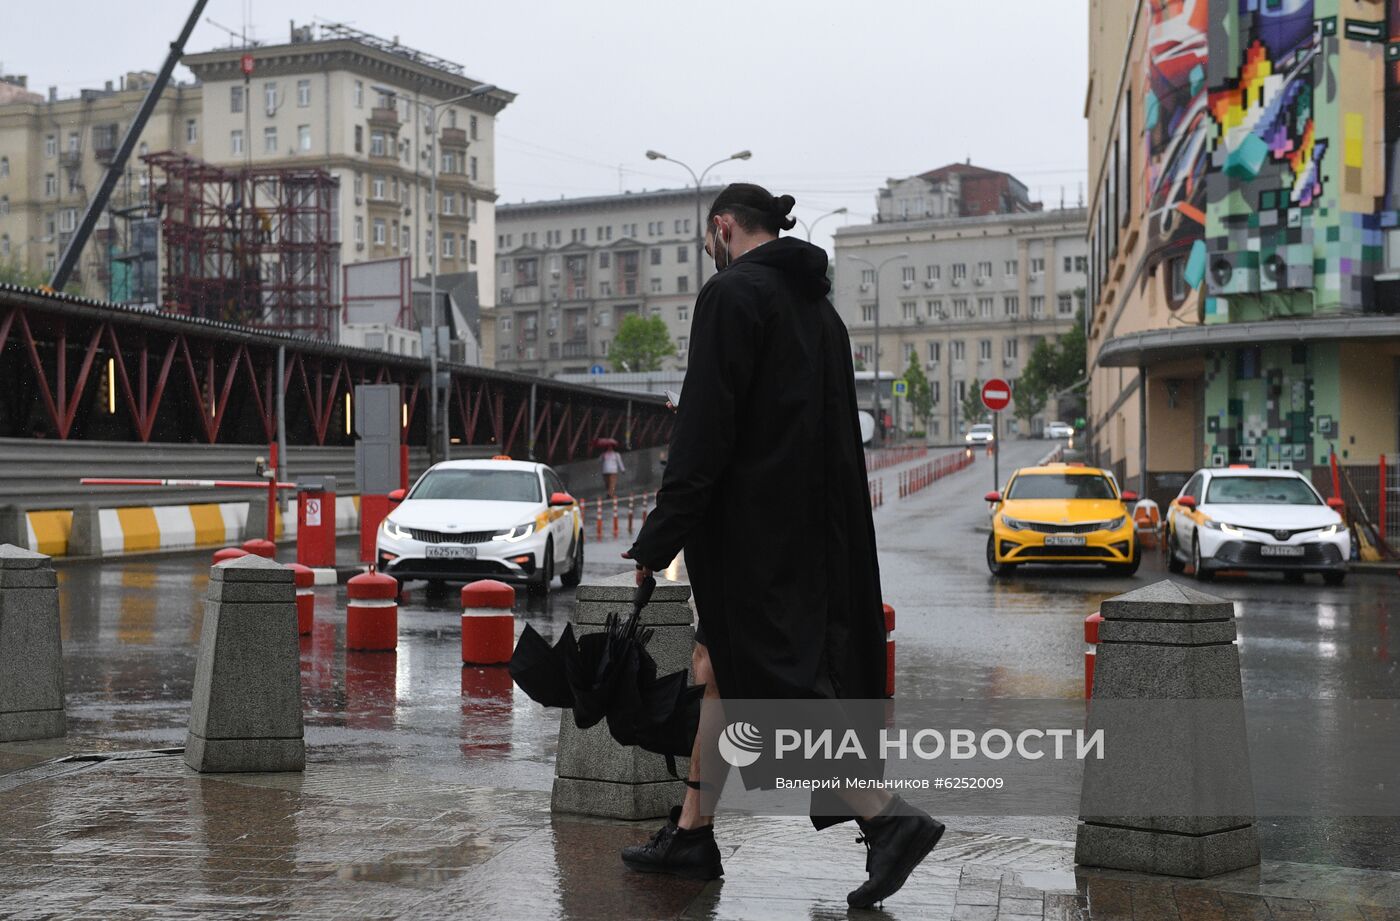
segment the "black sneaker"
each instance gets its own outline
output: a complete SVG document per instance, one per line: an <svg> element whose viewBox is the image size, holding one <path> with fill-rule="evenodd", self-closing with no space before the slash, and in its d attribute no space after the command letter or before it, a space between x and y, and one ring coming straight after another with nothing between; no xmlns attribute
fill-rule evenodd
<svg viewBox="0 0 1400 921"><path fill-rule="evenodd" d="M879 815L868 821L858 820L863 834L856 841L865 843L867 850L866 869L870 879L847 895L848 905L853 908L870 908L897 892L917 865L930 853L945 831L945 826L897 797Z"/></svg>
<svg viewBox="0 0 1400 921"><path fill-rule="evenodd" d="M652 836L647 843L623 848L621 854L624 864L631 869L642 872L662 873L700 880L713 880L723 875L720 853L714 838L712 825L694 829L681 829L677 824L682 807L672 808L668 822Z"/></svg>

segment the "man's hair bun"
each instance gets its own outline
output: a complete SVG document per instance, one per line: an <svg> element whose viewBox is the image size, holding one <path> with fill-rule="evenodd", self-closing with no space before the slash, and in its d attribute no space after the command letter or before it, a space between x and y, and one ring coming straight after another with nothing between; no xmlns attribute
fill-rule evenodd
<svg viewBox="0 0 1400 921"><path fill-rule="evenodd" d="M795 204L795 198L789 194L784 194L774 198L772 212L778 219L778 226L783 230L791 230L795 225L797 220L788 216Z"/></svg>

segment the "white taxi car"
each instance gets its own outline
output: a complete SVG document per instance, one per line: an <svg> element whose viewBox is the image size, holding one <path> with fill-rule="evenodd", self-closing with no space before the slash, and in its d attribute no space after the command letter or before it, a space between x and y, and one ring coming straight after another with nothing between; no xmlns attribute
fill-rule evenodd
<svg viewBox="0 0 1400 921"><path fill-rule="evenodd" d="M525 583L532 592L546 592L557 572L565 586L577 586L583 574L584 540L580 508L555 471L543 464L500 458L485 460L455 460L436 464L423 474L381 524L377 538L376 568L402 582L419 578L439 583L491 578Z"/></svg>
<svg viewBox="0 0 1400 921"><path fill-rule="evenodd" d="M1296 581L1309 572L1321 573L1327 585L1340 585L1345 578L1351 547L1350 534L1339 512L1340 500L1324 500L1308 480L1295 471L1236 467L1200 469L1191 477L1167 510L1165 550L1170 572L1179 573L1192 564L1197 578L1207 582L1220 570L1280 570Z"/></svg>
<svg viewBox="0 0 1400 921"><path fill-rule="evenodd" d="M982 423L972 425L965 437L965 441L969 443L978 444L986 444L995 440L994 430L992 424Z"/></svg>

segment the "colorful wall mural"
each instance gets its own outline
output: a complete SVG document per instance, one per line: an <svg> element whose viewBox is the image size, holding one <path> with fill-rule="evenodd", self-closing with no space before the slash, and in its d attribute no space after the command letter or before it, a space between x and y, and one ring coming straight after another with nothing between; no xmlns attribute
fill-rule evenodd
<svg viewBox="0 0 1400 921"><path fill-rule="evenodd" d="M1209 163L1206 180L1206 322L1246 321L1337 310L1375 310L1374 276L1382 265L1385 119L1383 105L1385 41L1389 33L1385 4L1376 0L1213 0L1208 19L1207 94Z"/></svg>
<svg viewBox="0 0 1400 921"><path fill-rule="evenodd" d="M1145 149L1145 190L1149 258L1155 263L1187 250L1204 233L1206 196L1205 182L1210 126L1207 105L1206 79L1209 0L1149 0L1143 105Z"/></svg>

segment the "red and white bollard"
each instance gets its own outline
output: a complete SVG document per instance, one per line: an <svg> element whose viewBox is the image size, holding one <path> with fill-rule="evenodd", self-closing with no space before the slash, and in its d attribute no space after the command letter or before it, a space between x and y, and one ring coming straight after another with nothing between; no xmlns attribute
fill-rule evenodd
<svg viewBox="0 0 1400 921"><path fill-rule="evenodd" d="M363 573L348 580L347 591L346 649L362 651L395 651L397 643L397 608L398 582L392 577L379 573Z"/></svg>
<svg viewBox="0 0 1400 921"><path fill-rule="evenodd" d="M247 550L235 547L226 547L216 551L213 555L212 562L216 564L227 560L234 559L249 555Z"/></svg>
<svg viewBox="0 0 1400 921"><path fill-rule="evenodd" d="M893 637L895 626L895 610L890 604L883 604L883 612L886 636L886 674L885 697L890 698L894 697L895 685L895 641Z"/></svg>
<svg viewBox="0 0 1400 921"><path fill-rule="evenodd" d="M500 665L509 663L514 643L514 617L512 611L515 601L515 590L509 585L496 580L482 580L464 586L461 593L462 610L462 660L464 664L479 665Z"/></svg>
<svg viewBox="0 0 1400 921"><path fill-rule="evenodd" d="M275 559L276 547L273 542L262 538L255 538L244 541L241 548L249 554L271 559Z"/></svg>
<svg viewBox="0 0 1400 921"><path fill-rule="evenodd" d="M1084 625L1085 642L1089 645L1084 654L1084 696L1086 700L1092 698L1094 674L1096 661L1096 647L1099 641L1099 627L1103 620L1101 614L1097 611L1085 618Z"/></svg>
<svg viewBox="0 0 1400 921"><path fill-rule="evenodd" d="M293 571L296 594L298 636L309 636L313 631L315 599L314 592L315 575L312 569L301 564L293 563L287 566Z"/></svg>

